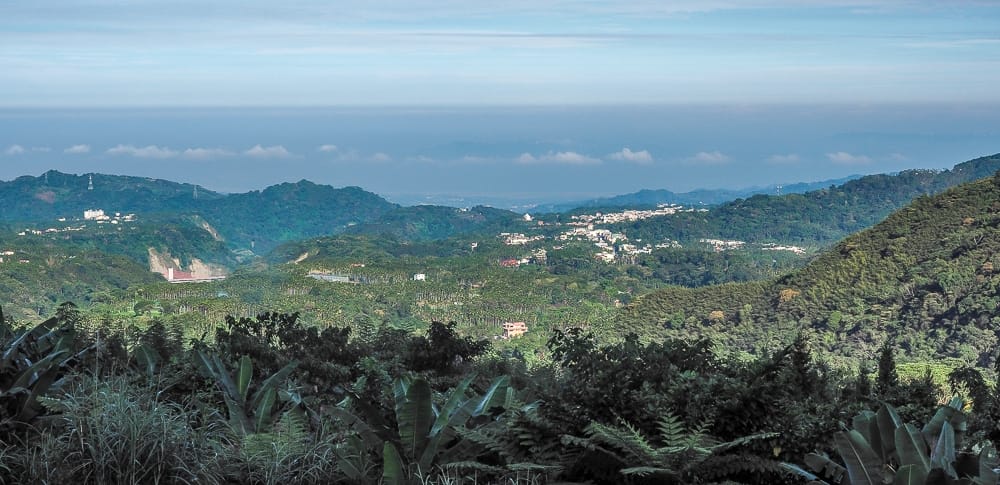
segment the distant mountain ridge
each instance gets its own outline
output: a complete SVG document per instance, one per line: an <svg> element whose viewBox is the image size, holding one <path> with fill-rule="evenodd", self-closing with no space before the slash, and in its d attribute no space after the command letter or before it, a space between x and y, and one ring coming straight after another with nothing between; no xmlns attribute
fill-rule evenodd
<svg viewBox="0 0 1000 485"><path fill-rule="evenodd" d="M570 212L578 209L647 206L653 206L661 204L676 204L690 206L722 204L736 199L765 194L775 195L807 192L832 186L840 185L863 176L851 175L846 177L815 182L805 182L786 185L774 185L741 189L699 189L687 192L679 193L664 189L645 189L632 193L580 201L539 205L532 210L537 213Z"/></svg>

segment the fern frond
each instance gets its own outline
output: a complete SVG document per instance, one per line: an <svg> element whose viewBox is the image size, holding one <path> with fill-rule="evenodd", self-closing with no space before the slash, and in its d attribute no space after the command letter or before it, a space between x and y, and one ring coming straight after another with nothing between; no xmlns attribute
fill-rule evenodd
<svg viewBox="0 0 1000 485"><path fill-rule="evenodd" d="M665 475L672 476L677 475L675 471L669 469L656 467L645 466L625 468L619 471L625 475L633 475L641 477L645 477L651 475Z"/></svg>

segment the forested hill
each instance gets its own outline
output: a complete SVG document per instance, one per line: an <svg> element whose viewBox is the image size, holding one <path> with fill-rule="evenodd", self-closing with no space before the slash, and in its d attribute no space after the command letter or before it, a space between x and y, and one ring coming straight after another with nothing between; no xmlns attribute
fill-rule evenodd
<svg viewBox="0 0 1000 485"><path fill-rule="evenodd" d="M923 196L874 227L845 239L805 267L775 281L725 285L695 289L671 288L642 296L625 310L622 323L650 335L677 334L709 334L730 348L761 351L792 340L800 330L813 335L816 343L843 355L870 358L885 339L892 339L906 353L919 358L950 356L981 364L992 359L998 340L1000 289L1000 174L932 196ZM958 170L972 170L968 165Z"/></svg>
<svg viewBox="0 0 1000 485"><path fill-rule="evenodd" d="M349 233L387 236L403 240L418 241L443 239L458 235L487 234L494 238L497 233L509 230L516 225L520 226L522 221L520 215L507 210L478 206L467 209L461 209L449 207L421 205L396 209L368 223L350 228Z"/></svg>
<svg viewBox="0 0 1000 485"><path fill-rule="evenodd" d="M49 171L37 177L24 176L8 182L0 182L0 221L47 225L60 218L79 219L87 209L102 209L109 213L136 213L140 220L156 219L163 224L163 218L199 215L232 249L250 249L252 244L257 252L267 251L282 242L341 232L351 225L367 222L399 207L372 193L356 187L336 188L305 181L275 185L260 191L225 195L192 185L147 178L98 174L75 175Z"/></svg>
<svg viewBox="0 0 1000 485"><path fill-rule="evenodd" d="M262 254L284 242L344 232L350 226L374 220L400 207L372 193L356 187L336 188L303 180L296 183L285 183L269 187L263 190L229 195L222 199L208 202L199 209L201 215L216 228L231 245L241 248L250 248L252 243L255 253Z"/></svg>
<svg viewBox="0 0 1000 485"><path fill-rule="evenodd" d="M73 175L51 170L38 176L23 176L11 181L0 181L0 220L22 222L48 222L61 217L82 217L83 210L101 208L113 212L134 212L138 213L188 211L208 202L220 199L224 195L193 185L140 177L98 174ZM89 188L91 181L93 189Z"/></svg>
<svg viewBox="0 0 1000 485"><path fill-rule="evenodd" d="M861 177L859 174L846 177L816 182L805 182L779 186L775 185L737 190L717 189L702 189L679 193L663 189L652 190L646 189L632 193L588 200L538 206L533 210L540 213L557 212L573 212L580 210L598 208L612 208L648 206L655 206L661 204L676 204L689 206L708 205L715 205L760 194L793 193L802 193L842 184Z"/></svg>
<svg viewBox="0 0 1000 485"><path fill-rule="evenodd" d="M624 231L629 237L650 240L674 239L688 241L704 238L732 239L753 242L774 242L804 245L825 245L879 222L892 212L904 206L918 196L938 193L950 187L991 175L1000 169L1000 154L960 163L950 170L909 170L894 174L869 175L837 186L805 193L776 196L759 195L726 203L707 212L684 213L663 217L652 218L616 226L613 230Z"/></svg>

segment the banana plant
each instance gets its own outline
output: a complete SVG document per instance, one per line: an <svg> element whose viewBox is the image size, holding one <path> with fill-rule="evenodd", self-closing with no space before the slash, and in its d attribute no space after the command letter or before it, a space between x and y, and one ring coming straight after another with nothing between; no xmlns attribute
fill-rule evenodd
<svg viewBox="0 0 1000 485"><path fill-rule="evenodd" d="M853 418L852 429L838 433L834 438L834 445L843 460L841 464L824 455L814 453L806 456L805 463L817 476L789 464L788 469L806 478L813 484L865 485L884 484L917 485L946 485L959 484L994 485L998 482L996 450L990 445L984 447L977 453L959 452L965 432L967 415L962 411L965 402L960 398L955 398L948 404L940 407L930 421L921 430L911 424L904 424L892 406L884 403L878 412L866 411Z"/></svg>
<svg viewBox="0 0 1000 485"><path fill-rule="evenodd" d="M59 378L66 363L75 357L73 345L75 333L71 325L63 325L54 317L26 330L16 331L5 321L0 318L0 424L4 427L28 422L44 411L38 399L59 385Z"/></svg>
<svg viewBox="0 0 1000 485"><path fill-rule="evenodd" d="M469 386L476 376L469 376L452 389L440 407L434 403L431 387L424 377L404 376L395 380L393 388L396 425L392 426L380 417L378 412L362 400L357 398L345 400L333 413L359 437L354 447L379 448L383 463L382 482L387 485L403 485L416 482L418 477L431 471L434 467L461 462L471 462L483 452L483 447L461 437L460 431L492 422L496 409L509 409L513 394L506 376L496 378L482 395L469 395ZM352 414L343 408L356 405L366 417L367 421ZM341 463L342 468L352 469L357 467L348 463ZM359 455L358 450L352 448L351 455Z"/></svg>
<svg viewBox="0 0 1000 485"><path fill-rule="evenodd" d="M280 387L298 364L293 361L260 383L255 392L250 394L253 367L250 357L245 355L241 357L235 374L231 375L226 366L217 355L208 355L199 350L196 354L196 363L202 374L215 381L222 393L227 406L230 428L242 437L248 434L266 432L281 412L281 406L278 402Z"/></svg>
<svg viewBox="0 0 1000 485"><path fill-rule="evenodd" d="M424 378L404 376L394 382L395 411L398 434L383 443L383 482L387 485L403 485L412 482L417 475L429 472L435 466L462 460L474 460L477 454L477 447L467 440L457 439L459 428L469 426L473 421L489 417L496 408L506 409L513 394L506 392L509 388L509 376L495 378L483 395L467 397L466 393L475 376L469 376L455 387L440 408L434 405L430 385Z"/></svg>

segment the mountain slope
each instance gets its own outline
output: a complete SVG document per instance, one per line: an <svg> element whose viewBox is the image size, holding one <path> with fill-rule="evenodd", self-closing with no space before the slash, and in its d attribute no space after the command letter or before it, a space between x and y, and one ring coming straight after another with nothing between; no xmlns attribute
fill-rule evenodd
<svg viewBox="0 0 1000 485"><path fill-rule="evenodd" d="M890 337L910 356L924 358L946 356L982 363L991 360L998 342L1000 290L1000 174L946 191L934 197L922 197L872 228L848 237L805 267L775 281L725 285L695 289L672 288L643 296L626 309L622 317L623 323L652 335L667 333L710 334L729 347L753 351L767 350L794 337L799 331L815 334L815 342L844 355L871 359L879 346Z"/></svg>
<svg viewBox="0 0 1000 485"><path fill-rule="evenodd" d="M371 221L399 207L372 193L356 187L335 188L303 180L296 183L285 183L269 187L263 190L231 195L207 203L198 211L233 247L252 248L258 254L266 252L283 242L344 232L350 226Z"/></svg>
<svg viewBox="0 0 1000 485"><path fill-rule="evenodd" d="M702 189L679 193L663 189L652 190L646 189L637 192L609 197L555 204L540 205L533 210L540 213L557 212L570 212L578 209L624 207L653 206L661 204L675 204L691 206L720 204L741 198L762 194L774 194L778 192L789 194L807 192L845 183L860 177L860 174L847 177L816 182L795 183L783 186L772 185L772 186L735 190L719 189Z"/></svg>
<svg viewBox="0 0 1000 485"><path fill-rule="evenodd" d="M630 238L653 240L673 239L689 241L705 238L735 239L751 242L772 242L796 244L829 244L849 234L871 226L885 218L888 214L922 195L934 194L953 186L988 176L1000 169L1000 154L961 163L950 170L939 171L925 170L910 170L891 175L872 175L853 180L839 186L805 193L776 196L759 195L730 202L704 212L682 213L676 215L646 219L634 223L617 225L611 229L626 232Z"/></svg>
<svg viewBox="0 0 1000 485"><path fill-rule="evenodd" d="M103 209L110 212L137 213L189 211L202 203L224 197L224 195L193 185L148 178L97 174L75 175L51 170L37 177L23 176L11 181L0 181L0 220L6 221L29 222L51 221L61 217L82 217L84 209ZM93 189L88 188L92 179Z"/></svg>
<svg viewBox="0 0 1000 485"><path fill-rule="evenodd" d="M468 209L459 209L450 207L422 205L395 209L368 223L350 228L349 233L387 236L398 239L416 241L437 240L459 235L489 233L491 237L516 225L523 225L521 216L513 212L501 209L479 206Z"/></svg>

